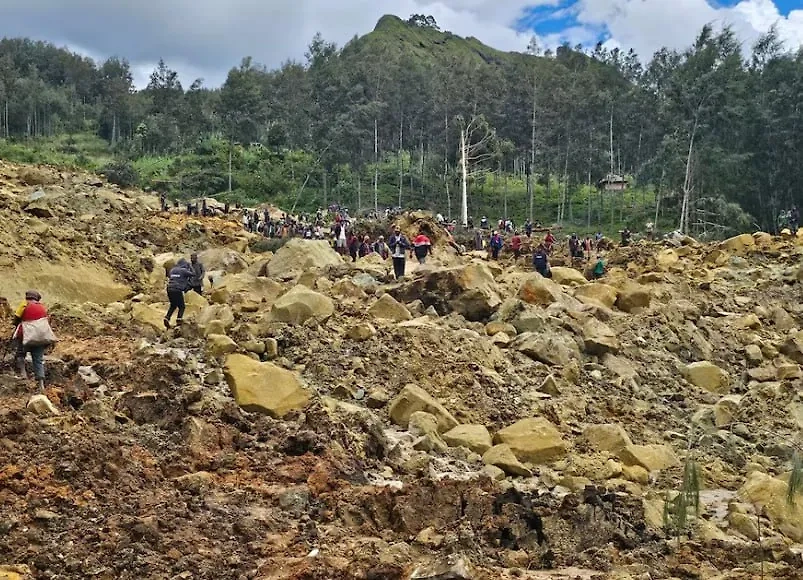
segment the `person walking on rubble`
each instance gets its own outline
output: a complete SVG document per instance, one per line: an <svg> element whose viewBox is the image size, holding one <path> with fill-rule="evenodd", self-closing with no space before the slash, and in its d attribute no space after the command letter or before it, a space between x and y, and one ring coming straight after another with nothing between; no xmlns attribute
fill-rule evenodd
<svg viewBox="0 0 803 580"><path fill-rule="evenodd" d="M205 267L202 262L199 261L197 253L193 253L190 258L191 260L191 267L194 273L194 276L192 280L191 290L196 292L197 294L202 295L203 293L203 285L206 272Z"/></svg>
<svg viewBox="0 0 803 580"><path fill-rule="evenodd" d="M418 235L413 242L413 251L419 263L424 265L426 261L426 257L432 253L432 247L431 240L425 235L423 231L420 231Z"/></svg>
<svg viewBox="0 0 803 580"><path fill-rule="evenodd" d="M388 244L391 249L395 276L397 280L401 280L404 276L406 263L405 252L410 249L411 245L405 235L401 233L401 229L397 226L394 230L394 234L389 239Z"/></svg>
<svg viewBox="0 0 803 580"><path fill-rule="evenodd" d="M25 300L15 311L14 322L16 326L14 334L14 341L17 347L16 358L16 366L19 378L26 379L25 358L27 353L31 354L35 378L40 391L44 389L45 371L44 357L46 349L56 341L49 324L47 308L41 303L41 294L35 290L28 290L25 294Z"/></svg>
<svg viewBox="0 0 803 580"><path fill-rule="evenodd" d="M184 294L192 289L192 284L196 274L186 259L182 258L178 262L170 271L168 276L167 291L168 298L170 305L164 320L164 324L165 328L169 329L172 316L174 312L178 311L176 323L179 327L183 322L183 317L185 309L185 305Z"/></svg>

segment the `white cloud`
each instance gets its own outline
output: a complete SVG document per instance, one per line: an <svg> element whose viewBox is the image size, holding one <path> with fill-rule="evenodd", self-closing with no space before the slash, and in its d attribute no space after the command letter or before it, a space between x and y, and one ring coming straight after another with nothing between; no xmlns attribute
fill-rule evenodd
<svg viewBox="0 0 803 580"><path fill-rule="evenodd" d="M661 47L684 48L692 43L702 27L709 22L718 27L731 26L748 50L756 39L776 24L781 38L788 49L795 49L803 44L803 10L792 11L786 18L781 14L772 0L743 0L736 5L716 7L706 0L588 0L578 0L577 20L583 26L596 33L607 32L616 44L623 47L632 47L644 58L648 58Z"/></svg>
<svg viewBox="0 0 803 580"><path fill-rule="evenodd" d="M414 13L432 14L442 28L463 36L473 36L500 50L525 50L532 34L516 32L516 23L526 9L537 6L551 7L563 15L567 14L564 0L107 0L0 0L3 6L0 22L0 35L27 36L66 45L100 60L113 55L129 58L139 87L143 85L160 57L179 72L185 85L202 76L210 86L222 83L228 70L246 56L273 68L288 59L302 59L308 43L316 32L341 46L355 35L368 33L383 14L390 13L405 18ZM634 48L645 58L663 45L679 49L690 44L701 27L708 22L731 23L741 38L749 43L777 21L782 37L791 48L803 44L803 10L798 10L784 18L770 0L744 0L733 8L716 8L706 0L578 0L568 11L577 17L564 31L541 38L541 46L553 47L564 40L591 45L606 31L616 45Z"/></svg>

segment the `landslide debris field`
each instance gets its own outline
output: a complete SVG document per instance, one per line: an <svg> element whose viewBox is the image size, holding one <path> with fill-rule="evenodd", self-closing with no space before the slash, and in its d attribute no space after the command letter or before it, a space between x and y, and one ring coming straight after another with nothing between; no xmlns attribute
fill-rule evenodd
<svg viewBox="0 0 803 580"><path fill-rule="evenodd" d="M803 498L787 503L788 481L802 426L803 313L799 269L803 241L755 233L710 246L688 239L614 249L606 255L610 270L602 280L590 284L577 269L557 266L551 281L529 271L527 260L490 262L478 254L459 255L441 239L426 267L408 263L408 278L397 284L376 256L347 264L323 242L292 240L273 255L249 253L252 238L236 221L158 213L158 198L110 186L93 176L0 163L0 292L13 308L28 286L41 290L61 341L48 358L47 405L27 406L34 386L14 378L9 368L0 375L0 578L195 579L525 579L802 578ZM203 297L189 294L185 326L165 332L165 267L196 250L215 281ZM691 464L700 471L700 507L679 518L676 497ZM402 224L411 235L422 216L411 215Z"/></svg>

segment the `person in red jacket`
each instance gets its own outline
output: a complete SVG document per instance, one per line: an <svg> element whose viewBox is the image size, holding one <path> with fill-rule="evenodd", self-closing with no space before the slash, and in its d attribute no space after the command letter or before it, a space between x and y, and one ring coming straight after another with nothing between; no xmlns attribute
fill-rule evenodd
<svg viewBox="0 0 803 580"><path fill-rule="evenodd" d="M413 252L421 265L426 262L426 258L432 251L432 247L430 239L421 231L413 242Z"/></svg>
<svg viewBox="0 0 803 580"><path fill-rule="evenodd" d="M515 231L513 236L510 242L511 249L513 250L514 256L516 260L520 257L521 253L522 240L520 236L518 231Z"/></svg>
<svg viewBox="0 0 803 580"><path fill-rule="evenodd" d="M48 317L47 309L41 302L41 294L35 290L28 290L25 295L25 300L15 311L14 323L18 326L14 336L17 342L16 365L19 376L23 379L27 378L25 363L26 353L30 351L36 380L40 389L44 388L45 371L44 356L47 345L42 345L25 347L23 343L23 332L21 323L33 321Z"/></svg>

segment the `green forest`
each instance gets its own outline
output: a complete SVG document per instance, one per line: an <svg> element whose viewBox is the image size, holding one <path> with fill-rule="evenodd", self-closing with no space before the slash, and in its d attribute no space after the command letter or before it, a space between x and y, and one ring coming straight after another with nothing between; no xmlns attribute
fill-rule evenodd
<svg viewBox="0 0 803 580"><path fill-rule="evenodd" d="M609 231L626 226L636 230L657 219L659 230L680 230L701 237L720 237L745 230L776 230L779 214L801 201L803 134L803 52L787 53L772 30L746 52L732 30L702 29L693 45L682 51L662 49L647 60L630 51L565 46L545 51L532 42L527 53L506 53L439 29L433 18L415 14L408 20L385 15L372 32L339 47L318 35L311 41L303 62L289 61L272 70L247 57L230 71L223 86L210 88L200 78L185 88L167 62L160 62L146 87L136 91L128 61L118 56L99 63L44 42L7 38L0 41L0 157L15 161L58 164L102 171L114 182L163 191L176 200L208 196L248 204L270 201L287 210L309 211L335 202L358 212L395 206L436 211L462 222L467 216L510 219ZM597 184L611 176L621 176L630 186L624 191L606 191ZM464 188L468 204L466 215L460 210Z"/></svg>

